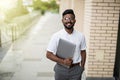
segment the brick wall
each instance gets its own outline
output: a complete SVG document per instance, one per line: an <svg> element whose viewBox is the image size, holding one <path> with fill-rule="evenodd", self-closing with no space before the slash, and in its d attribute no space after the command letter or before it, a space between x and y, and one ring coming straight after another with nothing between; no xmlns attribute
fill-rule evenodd
<svg viewBox="0 0 120 80"><path fill-rule="evenodd" d="M87 64L88 68L87 66L87 76L90 77L112 77L113 75L114 64L115 60L116 46L117 36L119 15L120 5L120 0L86 0L85 3L85 15L84 32L86 36L87 44L88 48L87 53L88 53L87 57L88 57Z"/></svg>

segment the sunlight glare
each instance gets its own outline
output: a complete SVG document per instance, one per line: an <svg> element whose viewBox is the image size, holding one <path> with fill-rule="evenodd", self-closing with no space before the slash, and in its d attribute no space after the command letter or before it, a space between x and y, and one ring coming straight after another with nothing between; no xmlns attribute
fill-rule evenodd
<svg viewBox="0 0 120 80"><path fill-rule="evenodd" d="M15 6L14 2L15 4L15 0L0 0L0 8L5 9L9 9L13 7L14 6Z"/></svg>

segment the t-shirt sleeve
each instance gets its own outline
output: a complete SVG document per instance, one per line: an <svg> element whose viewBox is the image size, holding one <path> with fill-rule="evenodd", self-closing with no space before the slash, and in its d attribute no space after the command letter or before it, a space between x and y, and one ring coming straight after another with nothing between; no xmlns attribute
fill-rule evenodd
<svg viewBox="0 0 120 80"><path fill-rule="evenodd" d="M86 36L82 35L81 46L81 50L86 50L86 42L85 37Z"/></svg>
<svg viewBox="0 0 120 80"><path fill-rule="evenodd" d="M48 51L54 53L52 54L56 54L57 48L57 37L56 39L55 35L53 35L48 45L47 50Z"/></svg>

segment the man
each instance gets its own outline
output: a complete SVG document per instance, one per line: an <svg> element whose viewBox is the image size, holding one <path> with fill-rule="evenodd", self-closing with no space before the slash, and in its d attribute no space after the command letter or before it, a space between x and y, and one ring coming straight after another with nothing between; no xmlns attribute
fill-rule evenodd
<svg viewBox="0 0 120 80"><path fill-rule="evenodd" d="M84 69L84 67L86 59L86 45L85 38L83 34L79 32L74 29L74 25L76 21L74 11L72 9L68 9L64 11L62 15L62 22L64 26L64 29L61 30L54 34L51 39L47 49L46 57L51 60L55 62L56 62L56 64L54 68L55 74L55 80L81 80L81 75ZM61 39L61 38L67 41L74 43L76 46L73 58L66 58L64 59L57 56L56 53L58 47L59 39ZM65 65L70 66L69 68L62 66ZM59 65L62 64L64 65Z"/></svg>

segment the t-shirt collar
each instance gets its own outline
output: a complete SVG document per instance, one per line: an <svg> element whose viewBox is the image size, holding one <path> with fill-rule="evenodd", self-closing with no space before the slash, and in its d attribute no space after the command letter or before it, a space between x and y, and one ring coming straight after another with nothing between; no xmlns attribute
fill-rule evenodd
<svg viewBox="0 0 120 80"><path fill-rule="evenodd" d="M73 32L70 34L64 29L63 28L64 33L68 35L70 35L74 34L75 30L73 28Z"/></svg>

